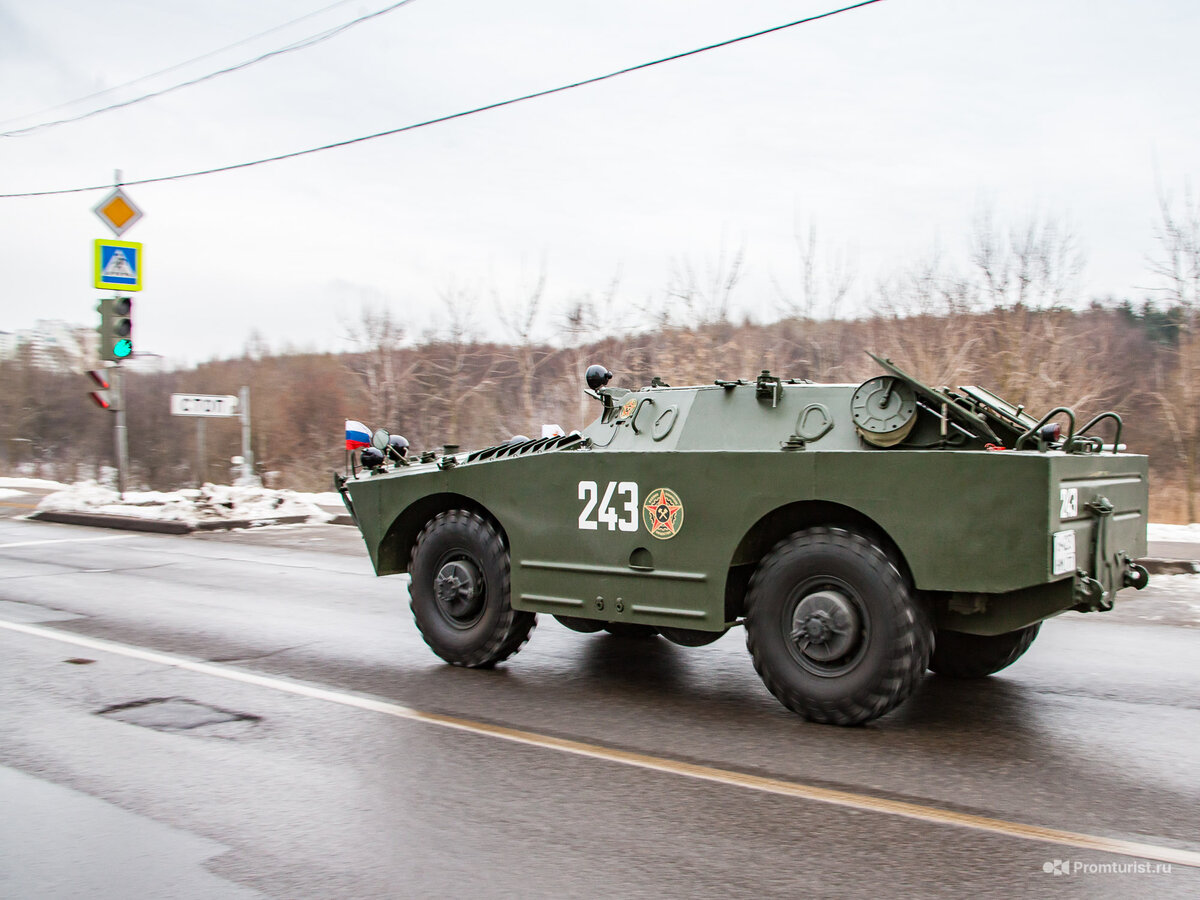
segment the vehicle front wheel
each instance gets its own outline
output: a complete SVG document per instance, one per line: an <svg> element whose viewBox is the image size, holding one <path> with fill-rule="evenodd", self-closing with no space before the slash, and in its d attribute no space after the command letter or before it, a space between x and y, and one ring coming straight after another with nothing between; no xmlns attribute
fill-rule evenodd
<svg viewBox="0 0 1200 900"><path fill-rule="evenodd" d="M765 685L785 706L812 721L844 725L862 724L888 712L909 696L928 665L932 642L928 615L885 550L863 535L841 528L819 527L799 531L779 543L760 563L750 581L746 599L747 644L755 666Z"/></svg>
<svg viewBox="0 0 1200 900"><path fill-rule="evenodd" d="M728 629L717 631L707 631L692 629L669 627L658 628L659 633L669 641L680 646L696 648L708 645L718 640L727 633Z"/></svg>
<svg viewBox="0 0 1200 900"><path fill-rule="evenodd" d="M441 513L425 525L414 546L411 558L411 607L417 627L428 645L441 658L454 665L479 668L490 667L516 653L525 642L536 623L536 614L512 610L510 599L510 567L508 553L495 527L474 512L454 510Z"/></svg>
<svg viewBox="0 0 1200 900"><path fill-rule="evenodd" d="M928 667L937 674L951 677L969 679L986 677L1009 666L1027 651L1040 630L1040 622L1021 629L993 636L987 636L948 631L940 631L936 633L933 653Z"/></svg>

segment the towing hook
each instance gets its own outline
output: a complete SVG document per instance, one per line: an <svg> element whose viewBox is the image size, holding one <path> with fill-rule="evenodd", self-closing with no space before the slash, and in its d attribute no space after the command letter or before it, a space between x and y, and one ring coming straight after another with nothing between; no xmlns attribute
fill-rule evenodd
<svg viewBox="0 0 1200 900"><path fill-rule="evenodd" d="M1149 575L1148 571L1144 566L1134 563L1130 563L1128 568L1124 574L1123 579L1124 586L1142 590L1148 585L1149 579Z"/></svg>

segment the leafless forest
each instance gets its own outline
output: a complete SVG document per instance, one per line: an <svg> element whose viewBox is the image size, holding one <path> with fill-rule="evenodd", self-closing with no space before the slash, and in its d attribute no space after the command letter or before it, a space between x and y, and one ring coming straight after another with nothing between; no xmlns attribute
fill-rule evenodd
<svg viewBox="0 0 1200 900"><path fill-rule="evenodd" d="M232 478L229 458L241 451L237 420L207 420L207 458L199 468L194 420L170 417L167 397L173 392L236 394L242 385L251 386L253 439L258 471L270 486L325 491L344 462L343 419L352 418L405 435L417 450L453 443L468 448L492 444L516 434L537 435L545 422L581 428L598 410L583 392L582 374L588 363L602 363L616 373L615 384L640 387L656 376L676 385L753 376L765 368L785 377L855 383L879 373L865 350L884 355L933 385L979 384L1038 413L1067 404L1084 420L1105 409L1117 410L1126 422L1123 439L1132 451L1150 454L1152 473L1152 518L1161 522L1197 521L1197 446L1200 441L1200 212L1188 197L1181 207L1162 202L1157 255L1146 263L1153 294L1080 303L1074 285L1082 264L1070 235L1046 220L1003 232L981 221L971 235L969 261L960 271L934 258L862 293L874 314L847 319L840 308L855 281L850 269L820 252L812 230L797 241L798 277L793 289L777 289L778 320L768 325L736 320L731 314L743 271L739 253L703 269L681 266L639 329L608 321L605 297L552 302L540 284L503 310L507 341L483 342L469 328L479 300L461 295L438 298L447 323L440 333L415 339L403 330L404 310L366 307L346 329L353 351L337 354L269 353L252 341L240 358L208 362L188 370L127 375L127 397L132 486L160 489ZM0 363L0 471L69 480L96 477L113 464L112 415L91 405L84 376L36 361L30 348Z"/></svg>

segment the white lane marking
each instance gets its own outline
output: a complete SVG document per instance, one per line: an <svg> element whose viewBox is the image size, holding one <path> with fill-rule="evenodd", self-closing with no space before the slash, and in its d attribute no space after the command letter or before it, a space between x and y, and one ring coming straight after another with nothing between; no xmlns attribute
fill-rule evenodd
<svg viewBox="0 0 1200 900"><path fill-rule="evenodd" d="M37 540L0 544L0 550L12 548L69 543L92 542L126 540L145 535L122 534L120 535L109 535L103 536Z"/></svg>
<svg viewBox="0 0 1200 900"><path fill-rule="evenodd" d="M390 702L168 654L38 626L0 621L0 628L131 658L377 713L540 748L678 776L836 806L916 820L932 824L969 829L1015 838L1199 868L1200 852L1031 825L854 793L694 764L423 711Z"/></svg>

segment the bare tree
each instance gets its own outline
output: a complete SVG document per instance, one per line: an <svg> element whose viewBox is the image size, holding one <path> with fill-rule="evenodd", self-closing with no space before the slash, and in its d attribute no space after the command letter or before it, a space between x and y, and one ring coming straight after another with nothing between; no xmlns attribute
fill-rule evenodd
<svg viewBox="0 0 1200 900"><path fill-rule="evenodd" d="M584 377L587 366L593 363L615 365L615 361L593 358L593 345L605 336L605 312L609 322L618 321L612 314L620 281L615 277L599 297L588 294L580 295L569 300L559 326L558 341L567 371L562 383L560 409L574 413L570 418L554 420L566 429L581 426L594 417L593 400L584 393Z"/></svg>
<svg viewBox="0 0 1200 900"><path fill-rule="evenodd" d="M1078 299L1079 283L1086 260L1070 228L1049 215L1033 214L1022 226L999 229L990 210L977 215L970 236L970 270L967 277L982 305L991 309L981 317L980 351L984 369L995 388L1009 399L1035 407L1069 402L1078 371L1089 367L1088 350L1067 340L1071 318L1062 311ZM1112 377L1099 370L1090 397L1107 394Z"/></svg>
<svg viewBox="0 0 1200 900"><path fill-rule="evenodd" d="M1197 522L1197 467L1200 460L1200 337L1197 333L1197 316L1200 311L1200 207L1188 183L1181 200L1177 204L1160 189L1158 199L1160 219L1155 229L1159 252L1147 260L1149 271L1161 282L1156 288L1167 304L1178 311L1179 333L1173 348L1166 350L1173 358L1173 366L1161 373L1155 396L1161 408L1179 459L1182 464L1188 522Z"/></svg>
<svg viewBox="0 0 1200 900"><path fill-rule="evenodd" d="M372 303L365 300L360 307L358 320L345 324L346 335L356 352L346 360L346 368L358 378L373 421L379 423L393 423L397 420L401 399L400 384L404 376L399 368L397 355L405 336L404 328L395 318L389 306L382 302Z"/></svg>
<svg viewBox="0 0 1200 900"><path fill-rule="evenodd" d="M810 222L802 232L798 225L793 235L797 249L798 283L794 290L786 289L773 279L779 298L779 309L785 318L808 320L821 317L836 318L842 310L856 277L854 265L845 252L827 252L819 244L816 224Z"/></svg>
<svg viewBox="0 0 1200 900"><path fill-rule="evenodd" d="M540 418L545 418L547 412L539 408L538 371L556 354L538 341L537 337L545 295L547 276L543 265L534 284L506 300L494 292L494 297L501 321L511 340L509 359L516 369L519 377L518 407L521 415L516 427L528 431L538 430L536 436L540 436Z"/></svg>
<svg viewBox="0 0 1200 900"><path fill-rule="evenodd" d="M1033 307L1044 308L1062 305L1076 299L1085 261L1072 230L1053 217L1034 214L1021 228L997 229L992 211L986 209L976 217L971 233L970 258L979 279L983 295L990 305L1001 308Z"/></svg>
<svg viewBox="0 0 1200 900"><path fill-rule="evenodd" d="M677 303L681 306L685 326L693 328L728 322L733 295L741 279L744 260L744 246L740 246L730 257L722 240L716 259L708 262L702 273L691 260L676 261L673 265L666 293L668 303L657 318L660 328L669 324L671 304Z"/></svg>
<svg viewBox="0 0 1200 900"><path fill-rule="evenodd" d="M451 284L440 290L438 296L444 327L430 337L419 358L418 395L414 400L423 427L434 437L432 429L441 430L437 437L442 443L459 444L486 438L499 427L495 420L497 403L487 401L487 395L495 388L496 356L479 344L476 329L481 304L474 290Z"/></svg>

